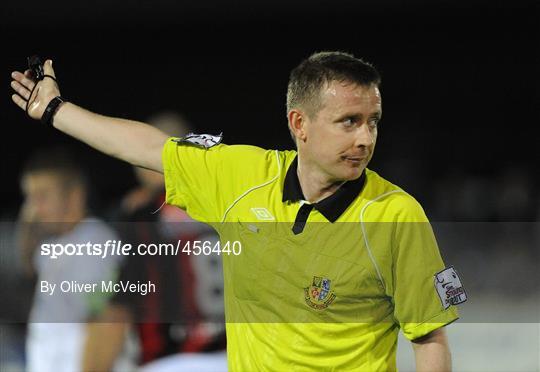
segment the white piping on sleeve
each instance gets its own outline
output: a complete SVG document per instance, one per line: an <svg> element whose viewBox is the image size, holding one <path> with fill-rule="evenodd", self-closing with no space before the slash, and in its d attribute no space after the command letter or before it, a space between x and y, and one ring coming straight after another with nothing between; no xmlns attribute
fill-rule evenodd
<svg viewBox="0 0 540 372"><path fill-rule="evenodd" d="M223 216L220 223L224 223L228 213L235 205L237 203L244 197L251 192L255 190L265 186L273 182L277 179L278 179L281 173L281 167L278 150L275 150L276 158L278 168L278 172L277 175L270 180L265 182L262 184L252 187L244 192L239 197L235 199L232 203L225 211Z"/></svg>
<svg viewBox="0 0 540 372"><path fill-rule="evenodd" d="M364 217L364 213L367 207L378 200L384 197L394 193L399 193L405 191L398 189L380 195L366 203L361 210L360 215L360 222L362 230L364 240L367 250L369 257L373 264L377 273L379 279L385 291L386 290L386 286L379 268L371 251L363 219Z"/></svg>

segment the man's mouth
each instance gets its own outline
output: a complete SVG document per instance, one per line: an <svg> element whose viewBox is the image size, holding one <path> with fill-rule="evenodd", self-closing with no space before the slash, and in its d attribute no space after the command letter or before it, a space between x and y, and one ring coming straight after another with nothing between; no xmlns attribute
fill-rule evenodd
<svg viewBox="0 0 540 372"><path fill-rule="evenodd" d="M350 162L354 164L359 163L360 163L366 159L367 157L367 155L363 156L357 155L359 156L342 156L342 160Z"/></svg>

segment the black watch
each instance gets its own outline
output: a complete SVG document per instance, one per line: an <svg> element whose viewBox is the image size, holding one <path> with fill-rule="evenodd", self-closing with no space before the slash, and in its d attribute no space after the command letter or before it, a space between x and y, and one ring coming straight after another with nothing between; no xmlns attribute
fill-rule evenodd
<svg viewBox="0 0 540 372"><path fill-rule="evenodd" d="M61 96L57 96L50 101L45 110L41 118L41 122L47 125L52 125L53 119L53 117L61 103L65 102L63 98Z"/></svg>

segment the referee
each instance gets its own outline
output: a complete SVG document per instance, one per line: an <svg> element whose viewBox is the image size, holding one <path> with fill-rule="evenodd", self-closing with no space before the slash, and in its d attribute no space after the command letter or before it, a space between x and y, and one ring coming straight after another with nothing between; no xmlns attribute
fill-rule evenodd
<svg viewBox="0 0 540 372"><path fill-rule="evenodd" d="M382 109L379 74L371 65L346 53L323 52L311 55L291 72L287 95L287 110L289 129L297 147L297 151L273 151L251 146L228 146L221 143L221 136L198 135L170 138L158 130L143 123L97 115L62 99L55 80L47 77L36 84L29 72L12 74L13 101L33 118L44 121L103 152L136 165L165 173L167 203L183 208L194 218L212 225L221 235L224 269L228 356L229 369L235 371L329 370L396 370L395 355L399 328L412 343L418 370L441 371L451 370L451 356L443 327L457 319L456 305L466 298L454 268L445 268L429 223L421 207L413 197L367 168L374 151ZM44 66L45 75L55 76L50 59Z"/></svg>

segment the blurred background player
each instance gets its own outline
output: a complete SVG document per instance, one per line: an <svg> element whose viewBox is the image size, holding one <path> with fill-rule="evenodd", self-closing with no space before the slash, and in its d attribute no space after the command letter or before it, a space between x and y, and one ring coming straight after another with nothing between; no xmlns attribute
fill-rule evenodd
<svg viewBox="0 0 540 372"><path fill-rule="evenodd" d="M98 312L106 300L100 291L85 293L62 293L60 289L61 283L74 281L85 283L111 279L119 258L118 256L105 258L82 255L64 255L54 259L49 256L41 254L39 247L41 243L77 244L90 242L103 245L107 240L117 240L115 232L101 220L90 216L87 203L88 189L86 178L70 152L66 148L43 149L32 155L23 170L21 180L21 186L24 197L24 203L21 208L18 226L18 242L23 258L24 268L27 275L37 280L31 312L29 317L28 332L26 344L27 356L26 371L37 371L72 372L79 369L86 332L85 322ZM44 291L41 283L46 282L57 285L53 293Z"/></svg>
<svg viewBox="0 0 540 372"><path fill-rule="evenodd" d="M144 365L144 371L186 370L211 371L226 371L225 335L223 297L223 282L220 256L188 255L180 253L176 256L166 255L127 256L121 269L119 280L139 281L144 282L150 280L156 284L157 291L143 296L137 293L116 293L100 318L100 322L92 325L86 348L83 370L88 371L105 371L114 369L115 362L122 353L130 325L134 326L140 353L135 364ZM136 245L143 243L187 242L196 240L217 242L217 235L206 225L193 221L183 210L164 204L165 190L163 174L138 167L133 167L139 185L125 195L121 202L110 214L112 220L116 222L123 241ZM169 135L186 135L191 129L181 116L172 112L164 112L150 118L148 122Z"/></svg>

